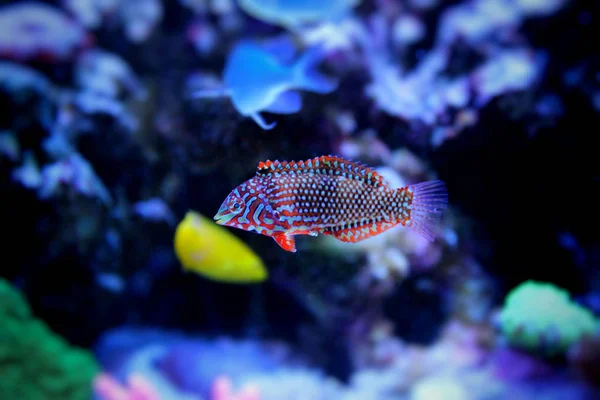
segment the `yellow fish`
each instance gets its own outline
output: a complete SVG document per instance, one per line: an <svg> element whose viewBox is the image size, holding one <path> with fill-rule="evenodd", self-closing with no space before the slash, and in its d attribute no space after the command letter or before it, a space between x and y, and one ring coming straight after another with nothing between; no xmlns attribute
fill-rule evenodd
<svg viewBox="0 0 600 400"><path fill-rule="evenodd" d="M249 248L246 244L210 219L190 210L176 228L174 243L175 253L185 270L191 270L207 278L217 281L231 283L254 283L261 282L267 279L268 273L260 257Z"/></svg>

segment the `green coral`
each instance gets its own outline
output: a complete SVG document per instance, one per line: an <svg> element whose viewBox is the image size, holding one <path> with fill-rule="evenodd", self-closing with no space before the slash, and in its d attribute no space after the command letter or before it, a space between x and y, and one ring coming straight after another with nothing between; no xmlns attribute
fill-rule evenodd
<svg viewBox="0 0 600 400"><path fill-rule="evenodd" d="M89 352L71 346L62 338L50 330L45 323L35 318L22 294L10 285L7 281L0 278L0 319L2 325L0 329L0 399L41 400L55 399L68 400L89 400L92 395L91 381L99 370L97 363Z"/></svg>
<svg viewBox="0 0 600 400"><path fill-rule="evenodd" d="M549 283L536 282L531 280L523 283L511 291L506 297L504 306L500 314L500 323L502 332L512 346L549 356L553 356L563 353L584 334L592 334L598 329L599 325L592 312L585 308L571 301L568 292Z"/></svg>

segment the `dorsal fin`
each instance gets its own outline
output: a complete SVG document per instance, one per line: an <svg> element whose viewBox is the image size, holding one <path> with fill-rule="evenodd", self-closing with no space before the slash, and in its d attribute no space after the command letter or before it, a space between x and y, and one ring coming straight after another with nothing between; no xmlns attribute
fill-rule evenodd
<svg viewBox="0 0 600 400"><path fill-rule="evenodd" d="M361 180L375 187L390 187L382 176L373 169L359 163L335 156L327 155L303 161L273 161L269 160L258 163L256 176L268 176L273 174L298 173L308 173L343 176L352 179Z"/></svg>

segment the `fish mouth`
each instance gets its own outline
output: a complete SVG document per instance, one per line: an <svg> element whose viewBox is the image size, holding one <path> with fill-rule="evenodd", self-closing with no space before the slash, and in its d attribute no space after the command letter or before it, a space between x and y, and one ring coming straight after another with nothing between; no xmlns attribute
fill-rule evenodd
<svg viewBox="0 0 600 400"><path fill-rule="evenodd" d="M233 217L226 204L223 204L219 209L216 215L213 217L217 224L222 225L224 225Z"/></svg>

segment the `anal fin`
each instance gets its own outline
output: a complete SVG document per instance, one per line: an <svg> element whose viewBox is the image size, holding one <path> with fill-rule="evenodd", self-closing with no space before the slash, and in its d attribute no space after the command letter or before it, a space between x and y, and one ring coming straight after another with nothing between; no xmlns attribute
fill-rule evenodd
<svg viewBox="0 0 600 400"><path fill-rule="evenodd" d="M255 113L250 114L250 116L261 128L265 130L269 130L273 129L276 125L276 122L267 123L261 115L257 112Z"/></svg>
<svg viewBox="0 0 600 400"><path fill-rule="evenodd" d="M273 238L280 247L289 252L296 252L294 236L286 232L278 232L273 235Z"/></svg>
<svg viewBox="0 0 600 400"><path fill-rule="evenodd" d="M280 114L291 114L296 113L300 111L302 106L302 99L299 93L295 91L290 90L280 94L273 103L263 110L268 112Z"/></svg>

